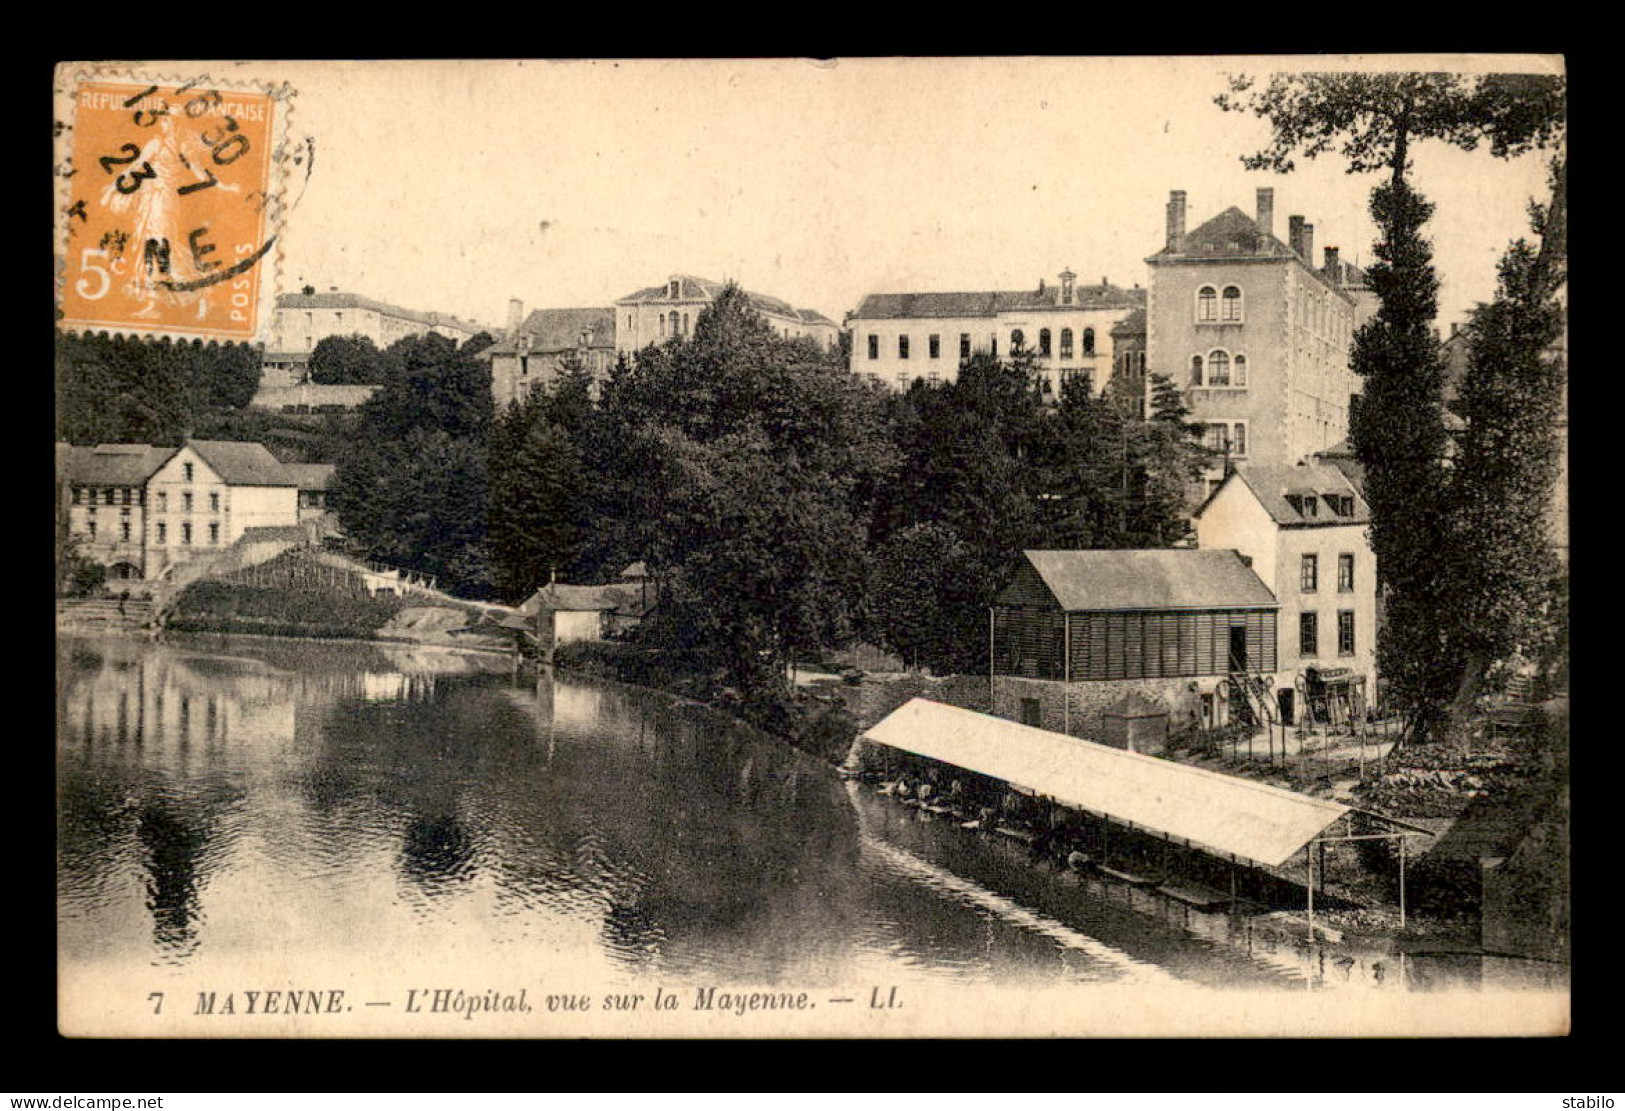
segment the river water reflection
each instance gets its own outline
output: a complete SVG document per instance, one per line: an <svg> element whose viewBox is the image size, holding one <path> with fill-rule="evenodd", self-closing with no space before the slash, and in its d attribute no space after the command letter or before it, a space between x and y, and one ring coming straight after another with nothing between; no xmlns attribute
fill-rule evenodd
<svg viewBox="0 0 1625 1111"><path fill-rule="evenodd" d="M150 976L224 968L300 969L314 962L360 974L410 976L433 966L523 968L527 975L831 988L863 982L1183 984L1296 990L1326 980L1313 955L1251 936L1241 922L1183 912L1160 898L1033 867L1021 847L929 821L842 781L824 764L655 693L561 675L516 685L502 660L438 650L197 637L153 643L131 639L62 639L58 648L59 943L64 971L143 970Z"/></svg>

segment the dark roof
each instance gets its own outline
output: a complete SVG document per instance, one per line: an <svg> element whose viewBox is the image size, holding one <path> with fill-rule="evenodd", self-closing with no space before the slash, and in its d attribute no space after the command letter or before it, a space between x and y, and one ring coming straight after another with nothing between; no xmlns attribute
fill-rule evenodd
<svg viewBox="0 0 1625 1111"><path fill-rule="evenodd" d="M1163 247L1153 258L1222 257L1298 257L1291 247L1261 229L1254 219L1235 206L1231 206L1185 235L1175 247Z"/></svg>
<svg viewBox="0 0 1625 1111"><path fill-rule="evenodd" d="M878 319L961 317L993 317L1002 312L1023 311L1062 311L1141 308L1145 303L1145 291L1103 284L1099 286L1074 286L1074 301L1063 305L1061 287L1046 285L1042 290L896 293L867 294L855 314L855 318Z"/></svg>
<svg viewBox="0 0 1625 1111"><path fill-rule="evenodd" d="M1145 335L1147 331L1147 317L1146 310L1142 307L1135 310L1112 327L1110 333L1113 337L1122 336Z"/></svg>
<svg viewBox="0 0 1625 1111"><path fill-rule="evenodd" d="M186 446L194 450L228 485L281 487L297 485L297 481L287 473L283 465L262 444L255 442L188 440Z"/></svg>
<svg viewBox="0 0 1625 1111"><path fill-rule="evenodd" d="M283 526L256 526L245 528L235 543L237 547L258 542L277 541L285 541L302 542L308 539L308 534L303 526L293 525Z"/></svg>
<svg viewBox="0 0 1625 1111"><path fill-rule="evenodd" d="M582 335L588 334L588 348L613 348L615 344L615 324L613 308L592 308L540 309L531 312L515 335L506 337L490 349L491 354L514 354L517 350L519 336L530 336L530 351L540 353L570 351L578 349Z"/></svg>
<svg viewBox="0 0 1625 1111"><path fill-rule="evenodd" d="M172 447L156 447L145 444L102 444L94 447L59 445L57 454L63 480L71 484L103 486L141 486L177 451Z"/></svg>
<svg viewBox="0 0 1625 1111"><path fill-rule="evenodd" d="M835 322L815 310L807 309L798 310L799 315L803 321L810 324L836 326Z"/></svg>
<svg viewBox="0 0 1625 1111"><path fill-rule="evenodd" d="M538 590L519 607L521 613L530 614L551 610L576 611L610 611L629 616L641 616L650 607L645 604L645 592L635 585L615 584L587 586L554 583Z"/></svg>
<svg viewBox="0 0 1625 1111"><path fill-rule="evenodd" d="M450 326L466 331L471 335L492 330L475 322L467 321L450 314L407 309L357 294L342 292L327 292L314 294L292 293L279 295L276 302L277 309L363 309L431 326Z"/></svg>
<svg viewBox="0 0 1625 1111"><path fill-rule="evenodd" d="M1370 523L1370 511L1356 486L1343 471L1329 464L1267 465L1243 465L1236 466L1233 479L1245 483L1272 518L1282 526L1366 525ZM1333 514L1328 505L1320 504L1314 517L1306 517L1286 498L1289 494L1300 497L1333 495L1354 497L1354 512L1350 517Z"/></svg>
<svg viewBox="0 0 1625 1111"><path fill-rule="evenodd" d="M1025 551L1024 555L1064 611L1111 610L1202 609L1277 607L1277 600L1259 576L1231 549L1155 549L1149 550Z"/></svg>
<svg viewBox="0 0 1625 1111"><path fill-rule="evenodd" d="M336 469L334 464L284 464L283 469L301 490L327 490L331 488Z"/></svg>

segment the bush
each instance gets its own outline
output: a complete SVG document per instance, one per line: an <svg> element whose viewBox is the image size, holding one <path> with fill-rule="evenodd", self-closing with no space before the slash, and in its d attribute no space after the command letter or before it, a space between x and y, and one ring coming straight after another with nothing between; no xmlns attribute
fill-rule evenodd
<svg viewBox="0 0 1625 1111"><path fill-rule="evenodd" d="M220 632L241 631L278 635L326 637L370 637L408 604L396 597L370 597L332 592L299 591L202 580L186 587L178 598L169 626L180 630Z"/></svg>

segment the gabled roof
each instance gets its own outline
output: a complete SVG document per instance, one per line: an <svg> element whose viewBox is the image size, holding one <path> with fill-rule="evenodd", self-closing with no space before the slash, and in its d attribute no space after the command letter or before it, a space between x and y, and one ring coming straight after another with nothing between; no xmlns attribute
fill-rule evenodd
<svg viewBox="0 0 1625 1111"><path fill-rule="evenodd" d="M1022 553L1064 612L1175 609L1275 608L1278 602L1268 587L1235 551L1222 549L1155 549L1147 550L1109 550L1027 551Z"/></svg>
<svg viewBox="0 0 1625 1111"><path fill-rule="evenodd" d="M1103 284L1099 286L1074 286L1072 304L1062 304L1062 287L1046 285L1043 290L897 293L878 293L865 296L854 317L864 319L917 319L971 317L993 317L1003 312L1030 311L1058 311L1062 312L1141 308L1145 303L1145 291Z"/></svg>
<svg viewBox="0 0 1625 1111"><path fill-rule="evenodd" d="M588 348L613 348L615 344L615 324L613 308L589 308L541 309L531 312L515 335L506 337L490 349L490 354L516 354L519 336L530 336L530 350L537 353L572 351L578 349L582 335L588 335Z"/></svg>
<svg viewBox="0 0 1625 1111"><path fill-rule="evenodd" d="M228 485L241 486L290 487L298 485L296 479L289 475L283 465L262 444L255 442L188 440L186 445L198 454Z"/></svg>
<svg viewBox="0 0 1625 1111"><path fill-rule="evenodd" d="M98 486L142 486L178 449L171 447L156 447L145 444L103 444L93 447L59 444L57 454L63 480L70 484Z"/></svg>
<svg viewBox="0 0 1625 1111"><path fill-rule="evenodd" d="M642 616L651 606L645 602L645 592L635 585L625 584L611 584L596 586L586 586L554 583L539 589L519 607L520 612L529 615L547 611L610 611L626 616Z"/></svg>
<svg viewBox="0 0 1625 1111"><path fill-rule="evenodd" d="M835 322L815 310L806 309L802 309L797 311L803 321L810 324L836 326Z"/></svg>
<svg viewBox="0 0 1625 1111"><path fill-rule="evenodd" d="M1254 219L1235 206L1231 206L1185 235L1175 247L1165 247L1153 255L1153 259L1176 258L1263 257L1298 258L1291 247L1262 230Z"/></svg>
<svg viewBox="0 0 1625 1111"><path fill-rule="evenodd" d="M1329 464L1300 464L1294 466L1245 464L1237 466L1229 481L1243 482L1275 522L1284 527L1321 527L1345 525L1365 525L1370 523L1370 511L1357 487L1342 470ZM1353 498L1354 512L1348 516L1337 515L1323 499L1328 495ZM1315 497L1320 499L1315 516L1308 517L1292 504L1288 496L1300 498Z"/></svg>
<svg viewBox="0 0 1625 1111"><path fill-rule="evenodd" d="M332 464L283 464L283 469L301 490L327 490L331 488L336 470L336 466Z"/></svg>

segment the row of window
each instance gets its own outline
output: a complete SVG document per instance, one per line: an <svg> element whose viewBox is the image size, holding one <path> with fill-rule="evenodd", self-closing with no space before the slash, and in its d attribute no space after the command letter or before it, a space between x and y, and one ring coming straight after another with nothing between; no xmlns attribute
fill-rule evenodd
<svg viewBox="0 0 1625 1111"><path fill-rule="evenodd" d="M665 313L659 314L659 335L664 336L688 335L690 331L689 314L674 311L669 314Z"/></svg>
<svg viewBox="0 0 1625 1111"><path fill-rule="evenodd" d="M1306 611L1299 615L1299 654L1303 657L1317 657L1319 653L1319 614L1314 611ZM1337 615L1337 652L1339 656L1353 656L1356 651L1355 615L1353 610L1338 610Z"/></svg>
<svg viewBox="0 0 1625 1111"><path fill-rule="evenodd" d="M194 533L192 523L183 523L180 527L180 543L184 546L192 546ZM208 545L218 546L220 539L220 524L211 522L208 526ZM155 527L155 545L160 546L166 545L168 531L165 523L158 523ZM120 520L119 538L121 542L130 542L132 533L130 520ZM98 537L98 529L96 520L90 520L87 527L88 537L93 540Z"/></svg>
<svg viewBox="0 0 1625 1111"><path fill-rule="evenodd" d="M1319 560L1317 554L1308 553L1301 556L1300 573L1300 590L1305 593L1313 593L1318 591L1319 575ZM1341 593L1352 592L1355 588L1354 584L1355 570L1355 556L1351 553L1340 553L1338 557L1337 570L1337 591Z"/></svg>
<svg viewBox="0 0 1625 1111"><path fill-rule="evenodd" d="M169 510L169 493L161 490L156 492L155 511L164 512ZM181 512L192 512L194 508L194 494L188 490L181 494ZM216 491L208 494L208 506L210 512L219 512L221 508L220 494ZM109 489L102 504L110 506L115 504L113 490ZM125 488L121 504L128 506L132 504L131 491ZM96 505L93 495L88 502L87 513L95 514ZM145 496L135 499L135 504L145 505ZM74 500L77 505L80 501L77 489Z"/></svg>
<svg viewBox="0 0 1625 1111"><path fill-rule="evenodd" d="M1204 425L1203 438L1203 446L1215 453L1226 454L1234 458L1244 458L1247 454L1247 422L1213 422Z"/></svg>
<svg viewBox="0 0 1625 1111"><path fill-rule="evenodd" d="M1347 517L1354 515L1354 497L1350 494L1289 494L1285 496L1292 508L1305 518L1317 518L1319 514L1319 505L1323 498L1334 515Z"/></svg>
<svg viewBox="0 0 1625 1111"><path fill-rule="evenodd" d="M1196 323L1243 323L1243 295L1239 287L1234 285L1225 286L1221 292L1212 285L1200 287L1196 295Z"/></svg>
<svg viewBox="0 0 1625 1111"><path fill-rule="evenodd" d="M1066 361L1075 357L1074 331L1070 328L1062 328L1059 333L1059 358ZM1053 354L1051 329L1046 328L1039 331L1037 355L1048 359ZM1081 354L1088 356L1095 354L1096 340L1094 328L1085 328L1081 335ZM1010 344L1013 353L1019 353L1026 349L1026 335L1020 328L1011 331ZM927 336L928 358L935 359L941 358L941 335L934 333ZM959 356L962 360L970 358L972 353L972 337L970 333L959 333ZM900 334L897 338L897 359L909 359L911 352L910 335ZM867 356L873 360L880 358L880 336L871 333L867 338ZM998 338L996 333L989 336L989 351L995 358L998 353Z"/></svg>
<svg viewBox="0 0 1625 1111"><path fill-rule="evenodd" d="M1206 355L1193 355L1190 364L1191 370L1190 385L1200 387L1220 387L1243 388L1248 385L1246 356L1239 353L1233 356L1225 349L1214 349Z"/></svg>

